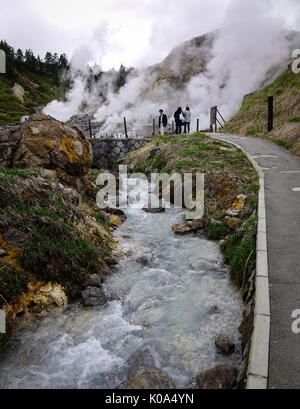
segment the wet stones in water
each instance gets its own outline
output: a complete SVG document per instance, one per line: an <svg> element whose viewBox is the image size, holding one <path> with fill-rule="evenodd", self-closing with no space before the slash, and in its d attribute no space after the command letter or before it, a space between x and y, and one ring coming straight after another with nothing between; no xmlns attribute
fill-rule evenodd
<svg viewBox="0 0 300 409"><path fill-rule="evenodd" d="M124 223L126 221L127 217L125 213L120 209L114 208L116 209L112 208L107 208L106 207L105 212L112 215L116 215L119 216L120 220Z"/></svg>
<svg viewBox="0 0 300 409"><path fill-rule="evenodd" d="M151 260L151 258L150 257L146 255L143 255L139 257L136 260L136 262L140 264L145 266L150 264Z"/></svg>
<svg viewBox="0 0 300 409"><path fill-rule="evenodd" d="M224 355L230 355L234 352L235 348L235 345L228 337L221 335L215 340L215 344L220 353Z"/></svg>
<svg viewBox="0 0 300 409"><path fill-rule="evenodd" d="M197 219L193 220L193 221L191 225L192 230L195 231L201 230L205 228L206 226L206 221L203 219Z"/></svg>
<svg viewBox="0 0 300 409"><path fill-rule="evenodd" d="M128 380L120 384L116 389L134 389L132 390L139 389L176 389L175 385L170 378L167 372L162 371L156 368L153 368L140 366L133 374Z"/></svg>
<svg viewBox="0 0 300 409"><path fill-rule="evenodd" d="M215 368L204 372L196 377L195 384L195 389L231 389L235 387L237 376L237 370L231 366L224 365L222 366L218 366Z"/></svg>
<svg viewBox="0 0 300 409"><path fill-rule="evenodd" d="M93 274L89 275L85 283L86 287L94 287L101 288L103 282L103 278L100 275L96 274Z"/></svg>
<svg viewBox="0 0 300 409"><path fill-rule="evenodd" d="M162 213L165 212L165 208L143 208L143 212L144 211L148 213L154 214L158 213Z"/></svg>
<svg viewBox="0 0 300 409"><path fill-rule="evenodd" d="M158 366L160 366L159 359L151 346L145 346L141 348L131 356L128 362L130 366L128 373L129 378L130 377L135 374L135 373L140 367L147 368L154 368Z"/></svg>
<svg viewBox="0 0 300 409"><path fill-rule="evenodd" d="M104 293L101 288L93 287L87 287L87 289L83 291L82 290L83 305L87 307L100 306L105 305L107 301Z"/></svg>
<svg viewBox="0 0 300 409"><path fill-rule="evenodd" d="M112 252L112 256L111 258L113 262L112 261L111 265L115 265L120 263L120 261L124 260L126 258L125 254L120 251L116 250L118 251L114 251Z"/></svg>
<svg viewBox="0 0 300 409"><path fill-rule="evenodd" d="M178 235L185 235L191 233L192 231L191 227L190 227L183 223L184 224L177 224L172 227L173 232Z"/></svg>

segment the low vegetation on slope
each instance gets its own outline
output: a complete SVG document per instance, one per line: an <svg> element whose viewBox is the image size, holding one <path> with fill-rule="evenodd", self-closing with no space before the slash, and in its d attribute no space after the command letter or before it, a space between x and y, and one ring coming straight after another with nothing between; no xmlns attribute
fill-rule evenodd
<svg viewBox="0 0 300 409"><path fill-rule="evenodd" d="M36 314L44 314L53 306L64 306L70 301L81 300L84 305L102 305L106 300L102 290L102 283L111 272L110 265L116 262L111 252L117 246L112 234L114 229L122 223L123 212L101 211L96 205L96 189L95 180L99 171L90 171L92 160L91 146L81 131L43 115L35 114L27 122L17 127L0 132L0 308L6 311L9 325L19 316L30 317ZM7 336L0 334L0 354L8 342Z"/></svg>
<svg viewBox="0 0 300 409"><path fill-rule="evenodd" d="M39 169L27 170L0 168L0 304L0 308L6 309L9 317L23 315L29 312L37 313L46 309L48 301L46 297L53 297L54 304L60 304L51 292L64 291L69 300L76 300L86 285L87 280L90 275L95 274L103 279L110 274L109 264L114 263L110 255L116 244L112 236L112 231L114 227L111 223L110 215L96 208L95 201L76 191L44 177L44 171ZM1 353L1 343L4 344L7 337L0 335L0 355ZM49 292L45 292L48 282L54 285Z"/></svg>
<svg viewBox="0 0 300 409"><path fill-rule="evenodd" d="M256 136L269 138L281 146L285 147L296 155L300 156L300 75L295 73L289 68L271 84L264 88L246 97L240 111L229 121L226 127L222 128L222 132L238 134L250 136ZM274 96L274 131L268 134L267 125L268 96Z"/></svg>
<svg viewBox="0 0 300 409"><path fill-rule="evenodd" d="M0 74L0 126L5 122L9 125L15 125L19 123L22 116L29 115L35 112L36 108L45 106L48 103L55 99L63 99L66 91L70 85L69 80L64 79L63 73L69 69L69 64L65 54L61 55L60 57L56 54L47 53L43 61L39 57L35 57L31 50L27 50L24 54L21 49L16 50L4 41L0 41L0 49L5 51L6 55L6 74Z"/></svg>
<svg viewBox="0 0 300 409"><path fill-rule="evenodd" d="M152 172L168 173L170 175L176 172L182 173L187 172L193 173L200 172L205 174L205 207L204 222L200 231L210 239L217 240L223 240L222 248L226 261L232 266L232 275L238 286L243 288L245 297L247 297L248 289L248 279L251 275L255 267L256 253L255 249L257 220L256 214L259 188L258 177L250 162L244 153L231 145L211 139L200 133L196 133L192 135L166 136L157 136L139 150L128 155L125 160L131 172L140 172L148 174Z"/></svg>

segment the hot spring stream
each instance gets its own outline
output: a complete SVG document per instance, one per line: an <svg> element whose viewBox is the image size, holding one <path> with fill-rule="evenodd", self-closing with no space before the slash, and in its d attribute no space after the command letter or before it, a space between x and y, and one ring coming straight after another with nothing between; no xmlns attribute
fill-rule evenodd
<svg viewBox="0 0 300 409"><path fill-rule="evenodd" d="M120 240L120 246L129 256L116 267L114 273L105 284L105 291L110 301L103 307L85 309L76 305L52 313L20 332L14 346L6 358L0 365L0 388L114 388L126 379L138 365L150 365L167 371L178 388L188 386L194 376L203 371L221 364L236 364L240 359L239 346L231 357L225 357L216 351L214 343L216 337L221 333L229 336L233 341L238 342L239 336L238 327L242 319L243 305L238 292L228 278L228 269L223 264L218 244L196 236L176 236L171 229L173 225L182 221L183 212L178 210L168 210L164 213L152 214L139 210L128 210L126 222L117 230L116 235Z"/></svg>

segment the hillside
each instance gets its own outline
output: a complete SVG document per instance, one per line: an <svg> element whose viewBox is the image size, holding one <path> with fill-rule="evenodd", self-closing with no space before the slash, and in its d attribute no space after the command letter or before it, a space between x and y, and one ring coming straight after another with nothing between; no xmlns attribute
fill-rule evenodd
<svg viewBox="0 0 300 409"><path fill-rule="evenodd" d="M212 57L211 50L219 32L212 32L196 37L181 44L174 48L164 60L160 63L147 68L146 73L152 80L152 85L148 84L147 88L142 93L142 98L156 101L163 99L168 99L170 95L174 95L174 91L184 92L186 86L192 78L205 72L208 64Z"/></svg>
<svg viewBox="0 0 300 409"><path fill-rule="evenodd" d="M232 133L250 136L258 136L268 138L280 145L288 149L296 155L300 156L300 75L294 74L290 67L271 84L245 97L243 104L240 110L228 123L226 127L222 128L222 132ZM268 96L274 96L274 131L268 134L267 127L267 102Z"/></svg>
<svg viewBox="0 0 300 409"><path fill-rule="evenodd" d="M69 69L68 61L65 55L61 55L60 57L56 54L47 53L44 60L41 60L39 56L35 57L31 50L27 50L24 54L21 49L16 51L4 41L0 41L0 48L6 52L6 74L0 74L0 126L3 126L4 122L8 125L15 125L19 123L22 116L29 115L35 112L38 107L42 107L54 99L63 99L66 91L70 85L69 81L64 78L64 72Z"/></svg>
<svg viewBox="0 0 300 409"><path fill-rule="evenodd" d="M7 314L8 334L0 334L0 357L10 342L10 329L17 317L29 318L37 314L46 313L53 306L62 306L71 301L80 299L86 305L101 305L106 301L101 289L102 283L111 272L110 266L115 263L112 253L116 246L116 240L113 236L113 230L125 220L122 212L102 211L96 205L96 178L99 172L89 170L92 163L92 151L89 143L78 129L72 128L45 115L35 114L24 123L5 131L0 131L0 308L5 310Z"/></svg>

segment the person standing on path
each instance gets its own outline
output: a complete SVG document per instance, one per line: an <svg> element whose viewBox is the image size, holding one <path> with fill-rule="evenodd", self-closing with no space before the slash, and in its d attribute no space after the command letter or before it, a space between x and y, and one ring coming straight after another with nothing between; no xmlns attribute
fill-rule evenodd
<svg viewBox="0 0 300 409"><path fill-rule="evenodd" d="M188 133L189 135L190 131L191 116L191 112L189 107L186 107L186 111L183 114L185 119L184 128L184 133Z"/></svg>
<svg viewBox="0 0 300 409"><path fill-rule="evenodd" d="M181 107L180 106L174 114L175 121L176 125L176 133L177 135L182 133L182 127L184 120L183 112Z"/></svg>
<svg viewBox="0 0 300 409"><path fill-rule="evenodd" d="M165 130L168 124L168 119L166 114L164 114L164 111L162 109L158 112L160 113L159 120L159 125L160 133L161 135L165 135Z"/></svg>

